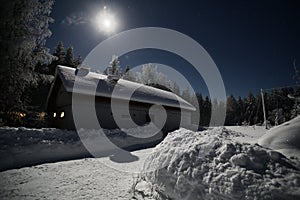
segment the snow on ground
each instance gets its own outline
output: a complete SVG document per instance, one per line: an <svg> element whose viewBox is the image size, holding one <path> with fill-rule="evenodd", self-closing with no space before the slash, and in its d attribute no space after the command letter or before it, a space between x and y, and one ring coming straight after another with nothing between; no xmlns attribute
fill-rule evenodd
<svg viewBox="0 0 300 200"><path fill-rule="evenodd" d="M300 160L300 116L299 116L295 118L278 126L271 128L264 136L260 138L258 142L263 146L279 151L284 154L288 156L292 156L296 157Z"/></svg>
<svg viewBox="0 0 300 200"><path fill-rule="evenodd" d="M76 131L61 130L59 129L51 128L35 129L21 128L0 127L0 171L9 169L35 165L49 162L53 162L76 159L89 157L93 157L86 149L84 145L82 144L81 139L88 139L87 144L97 146L99 152L97 157L106 157L111 155L115 150L116 146L126 149L132 150L135 149L152 146L160 141L162 137L162 133L159 133L150 138L138 138L141 133L142 127L140 127L134 130L130 129L122 131L116 129L114 130L103 130L104 134L99 133L97 130L81 130L81 136L79 137ZM101 137L103 142L107 138L117 146L107 145L99 145L98 140L101 140ZM124 133L127 131L138 137L133 137ZM114 159L119 159L115 157Z"/></svg>
<svg viewBox="0 0 300 200"><path fill-rule="evenodd" d="M77 134L73 131L62 130L56 129L38 129L16 128L0 127L0 159L1 157L0 169L1 171L7 169L16 168L25 166L29 166L42 163L54 161L58 161L72 159L89 156L89 154L85 149L81 143Z"/></svg>
<svg viewBox="0 0 300 200"><path fill-rule="evenodd" d="M0 173L0 199L4 200L7 199L63 199L108 199L131 199L132 195L132 186L136 175L133 173L124 172L113 169L107 166L106 163L108 162L106 158L99 158L97 159L91 158L39 165L31 167L27 167L19 169L8 170ZM133 170L140 167L135 161L131 163L126 163L127 170ZM141 150L134 153L138 157L143 157L148 150Z"/></svg>
<svg viewBox="0 0 300 200"><path fill-rule="evenodd" d="M244 127L209 128L208 130L195 132L182 128L169 134L161 143L154 148L130 152L125 155L121 154L105 154L100 158L89 158L77 160L45 164L0 172L0 199L39 199L43 198L50 199L164 199L168 198L177 199L300 199L300 160L286 156L270 148L278 147L272 145L279 141L281 128L280 127L272 129L265 134L264 128L255 126L251 127ZM64 159L86 152L79 140L73 132L63 131L55 129L47 129L43 130L18 128L0 128L0 145L1 167L4 161L13 163L17 161L29 159L34 155L36 160L45 157L60 157ZM127 136L118 130L109 131L110 137L114 138L115 142L121 144ZM282 125L286 128L285 132L294 128L299 121L292 121L287 125ZM264 148L256 143L261 136L266 139L259 140L268 142ZM294 148L294 140L289 140L289 147ZM96 131L90 131L87 137L97 133ZM129 140L131 145L137 141ZM13 156L4 156L8 153ZM140 134L139 129L135 132ZM273 135L270 140L269 134ZM43 162L48 162L44 158Z"/></svg>
<svg viewBox="0 0 300 200"><path fill-rule="evenodd" d="M82 158L91 156L82 143L78 135L75 131L62 130L49 128L39 129L0 127L0 172L0 191L0 199L40 199L44 198L51 199L129 199L131 196L131 189L136 172L140 172L146 156L151 149L141 150L134 152L107 150L100 146L99 149L104 151L101 158L89 158L71 161L65 161L68 160ZM139 137L141 133L142 127L132 130L125 130L123 132L119 130L104 130L105 135L114 143L120 147L133 149L150 146L162 137L161 133L149 139L135 138L127 135L125 132L128 131L132 134ZM95 135L99 136L99 131L93 130L79 130L86 133L80 136L87 137L93 142ZM41 163L64 161L55 163L41 164ZM11 169L22 167L21 169Z"/></svg>
<svg viewBox="0 0 300 200"><path fill-rule="evenodd" d="M145 172L156 168L157 170L143 174L137 184L135 194L138 197L145 197L159 199L169 198L174 199L300 199L300 183L299 160L290 160L280 153L276 151L264 148L256 144L242 143L234 139L236 137L242 137L243 134L224 128L214 128L201 132L194 132L185 129L181 129L173 132L168 135L165 140L154 148L154 153L147 158L144 167Z"/></svg>
<svg viewBox="0 0 300 200"><path fill-rule="evenodd" d="M253 125L255 126L226 126L226 129L241 133L242 133L241 135L234 137L231 138L234 139L234 140L242 143L248 143L253 144L257 143L258 138L262 137L266 132L267 130L262 126L257 126Z"/></svg>

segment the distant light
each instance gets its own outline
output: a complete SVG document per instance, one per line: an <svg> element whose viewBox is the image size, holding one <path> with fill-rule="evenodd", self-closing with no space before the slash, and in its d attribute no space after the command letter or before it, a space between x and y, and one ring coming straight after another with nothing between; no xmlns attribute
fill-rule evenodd
<svg viewBox="0 0 300 200"><path fill-rule="evenodd" d="M64 116L64 112L61 112L60 114L60 118L63 118Z"/></svg>
<svg viewBox="0 0 300 200"><path fill-rule="evenodd" d="M27 115L24 113L20 113L20 115L19 113L20 117L25 117Z"/></svg>
<svg viewBox="0 0 300 200"><path fill-rule="evenodd" d="M103 24L106 28L110 28L111 24L111 23L110 19L105 19L103 20Z"/></svg>
<svg viewBox="0 0 300 200"><path fill-rule="evenodd" d="M93 21L94 21L94 25L96 29L97 29L101 32L108 34L111 34L115 32L118 26L117 20L114 14L108 10L106 6L104 6L102 10L96 14L96 15Z"/></svg>
<svg viewBox="0 0 300 200"><path fill-rule="evenodd" d="M56 112L53 113L53 118L57 117L56 116Z"/></svg>

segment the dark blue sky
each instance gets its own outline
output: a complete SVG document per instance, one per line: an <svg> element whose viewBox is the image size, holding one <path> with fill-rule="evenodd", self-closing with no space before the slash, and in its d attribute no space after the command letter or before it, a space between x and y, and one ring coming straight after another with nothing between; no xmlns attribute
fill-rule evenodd
<svg viewBox="0 0 300 200"><path fill-rule="evenodd" d="M270 88L290 85L294 85L292 63L295 58L300 69L300 4L297 0L293 1L286 0L252 1L221 1L190 1L158 0L108 0L104 1L88 0L83 1L57 0L54 5L52 15L55 21L50 27L53 34L51 38L47 40L47 46L53 51L58 41L63 41L66 47L73 46L76 54L80 53L84 57L100 42L105 40L107 36L95 30L94 25L87 20L105 6L117 15L121 25L117 32L140 27L162 27L176 30L193 38L205 48L218 66L224 81L227 94L231 94L244 96L250 91L256 93L261 88ZM142 62L161 62L171 66L178 61L189 69L193 67L173 56L159 51L151 52L137 53L140 57L135 60L131 57L128 62L120 64L133 66ZM187 77L198 90L203 85L201 78L192 76L193 72L185 69ZM74 19L74 23L66 23L66 17ZM200 87L196 87L198 81Z"/></svg>

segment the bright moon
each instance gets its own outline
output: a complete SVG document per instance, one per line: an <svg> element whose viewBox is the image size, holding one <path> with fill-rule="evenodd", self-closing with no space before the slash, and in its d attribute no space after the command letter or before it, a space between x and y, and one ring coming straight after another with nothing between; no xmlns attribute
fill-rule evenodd
<svg viewBox="0 0 300 200"><path fill-rule="evenodd" d="M113 13L109 12L105 6L104 9L97 14L95 18L95 25L98 30L104 33L108 34L112 34L116 30L117 26L117 21Z"/></svg>

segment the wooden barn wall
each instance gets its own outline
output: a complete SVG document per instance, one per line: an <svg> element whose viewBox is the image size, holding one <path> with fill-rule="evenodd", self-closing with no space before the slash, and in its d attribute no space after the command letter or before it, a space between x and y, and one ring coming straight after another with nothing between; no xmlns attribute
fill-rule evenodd
<svg viewBox="0 0 300 200"><path fill-rule="evenodd" d="M126 111L128 109L125 105L125 101L120 100L116 102L116 107L117 113L115 113L119 118L121 122L121 126L124 128L133 128L128 126L128 121L132 119L138 126L145 124L149 120L148 111L152 104L148 104L136 102L130 102L130 117ZM52 125L59 128L74 129L74 126L72 112L72 97L71 93L67 92L62 85L58 89L56 101L56 107L55 111L59 114L60 112L64 112L65 117L52 119ZM118 128L111 110L111 99L102 97L93 97L85 95L78 95L79 101L80 102L77 106L85 107L86 103L89 98L95 98L95 108L97 117L101 127L109 129ZM179 108L165 107L167 111L167 119L166 124L164 128L167 131L171 131L179 128L181 118L180 116L181 112ZM191 113L187 111L181 113L184 115L182 123L187 125L191 123ZM97 127L92 127L87 123L84 128L95 128Z"/></svg>

